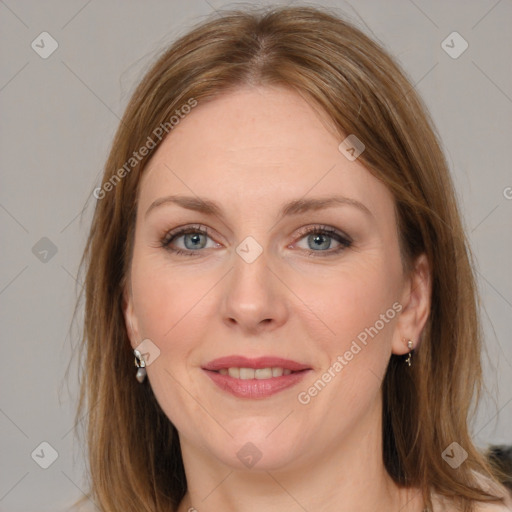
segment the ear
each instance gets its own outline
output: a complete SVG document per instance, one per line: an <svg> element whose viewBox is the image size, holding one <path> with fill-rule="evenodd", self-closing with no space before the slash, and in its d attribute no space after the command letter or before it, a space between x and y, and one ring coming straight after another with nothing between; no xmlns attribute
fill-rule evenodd
<svg viewBox="0 0 512 512"><path fill-rule="evenodd" d="M136 316L134 311L133 298L130 282L124 287L123 298L123 311L126 329L132 348L137 347L141 340L139 333L138 324Z"/></svg>
<svg viewBox="0 0 512 512"><path fill-rule="evenodd" d="M403 355L409 352L407 344L408 340L413 340L413 349L418 347L421 340L423 329L430 313L431 299L431 274L429 262L424 252L417 258L413 269L409 277L406 279L400 303L403 306L396 324L392 342L392 353L399 355Z"/></svg>

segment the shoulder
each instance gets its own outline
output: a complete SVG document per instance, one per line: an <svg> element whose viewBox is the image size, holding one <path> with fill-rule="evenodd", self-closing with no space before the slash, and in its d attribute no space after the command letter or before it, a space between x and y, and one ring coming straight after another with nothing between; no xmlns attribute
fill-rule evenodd
<svg viewBox="0 0 512 512"><path fill-rule="evenodd" d="M485 502L475 501L473 504L473 512L512 512L512 490L501 485L480 474L474 473L476 483L481 489L490 493L495 496L503 499L504 503L492 502ZM453 502L433 492L432 499L434 512L456 512L459 508L453 508Z"/></svg>
<svg viewBox="0 0 512 512"><path fill-rule="evenodd" d="M512 501L505 501L505 504L499 503L491 503L475 502L473 505L473 512L512 512ZM433 512L460 512L460 508L454 506L452 502L436 496L433 500Z"/></svg>
<svg viewBox="0 0 512 512"><path fill-rule="evenodd" d="M489 503L485 504L480 504L476 506L475 507L475 512L511 512L512 510L512 503L509 501L507 505Z"/></svg>
<svg viewBox="0 0 512 512"><path fill-rule="evenodd" d="M512 511L512 490L492 481L480 474L476 473L477 480L483 489L495 495L504 499L504 504L494 503L479 503L475 507L475 512L499 512Z"/></svg>

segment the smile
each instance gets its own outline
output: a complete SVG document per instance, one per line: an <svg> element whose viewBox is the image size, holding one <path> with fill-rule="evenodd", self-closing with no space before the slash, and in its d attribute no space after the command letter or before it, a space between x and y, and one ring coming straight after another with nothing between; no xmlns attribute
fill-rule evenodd
<svg viewBox="0 0 512 512"><path fill-rule="evenodd" d="M258 399L266 398L298 384L312 369L306 365L293 361L281 358L268 356L252 359L241 356L229 356L214 360L205 365L202 369L215 385L222 390L239 398Z"/></svg>
<svg viewBox="0 0 512 512"><path fill-rule="evenodd" d="M257 369L251 368L246 368L233 367L229 368L223 368L218 371L222 375L228 375L233 378L244 380L253 379L269 379L275 377L280 377L284 375L289 375L293 372L288 368L276 367L270 367Z"/></svg>

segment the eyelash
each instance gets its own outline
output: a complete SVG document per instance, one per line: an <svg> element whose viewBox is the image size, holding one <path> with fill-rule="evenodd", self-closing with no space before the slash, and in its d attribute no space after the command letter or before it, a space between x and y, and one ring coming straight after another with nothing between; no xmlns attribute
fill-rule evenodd
<svg viewBox="0 0 512 512"><path fill-rule="evenodd" d="M299 240L309 235L318 234L326 235L340 243L340 246L334 250L320 251L305 250L310 257L326 257L335 255L352 246L353 241L346 237L339 232L327 226L322 225L302 229L299 234ZM203 234L211 238L208 229L198 225L178 229L177 231L168 232L161 241L161 247L177 255L190 256L196 256L199 251L194 251L172 248L170 244L177 238L183 235L190 234Z"/></svg>

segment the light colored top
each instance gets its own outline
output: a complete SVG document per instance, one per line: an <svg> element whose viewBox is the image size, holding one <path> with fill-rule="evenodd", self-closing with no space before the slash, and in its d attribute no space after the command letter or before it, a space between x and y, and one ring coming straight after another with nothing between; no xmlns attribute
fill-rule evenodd
<svg viewBox="0 0 512 512"><path fill-rule="evenodd" d="M505 500L505 504L495 503L476 502L474 507L476 512L512 512L512 492L504 487L496 484L480 474L476 474L478 484L486 491L496 496L503 497ZM450 502L450 501L439 496L433 495L433 512L456 512Z"/></svg>

